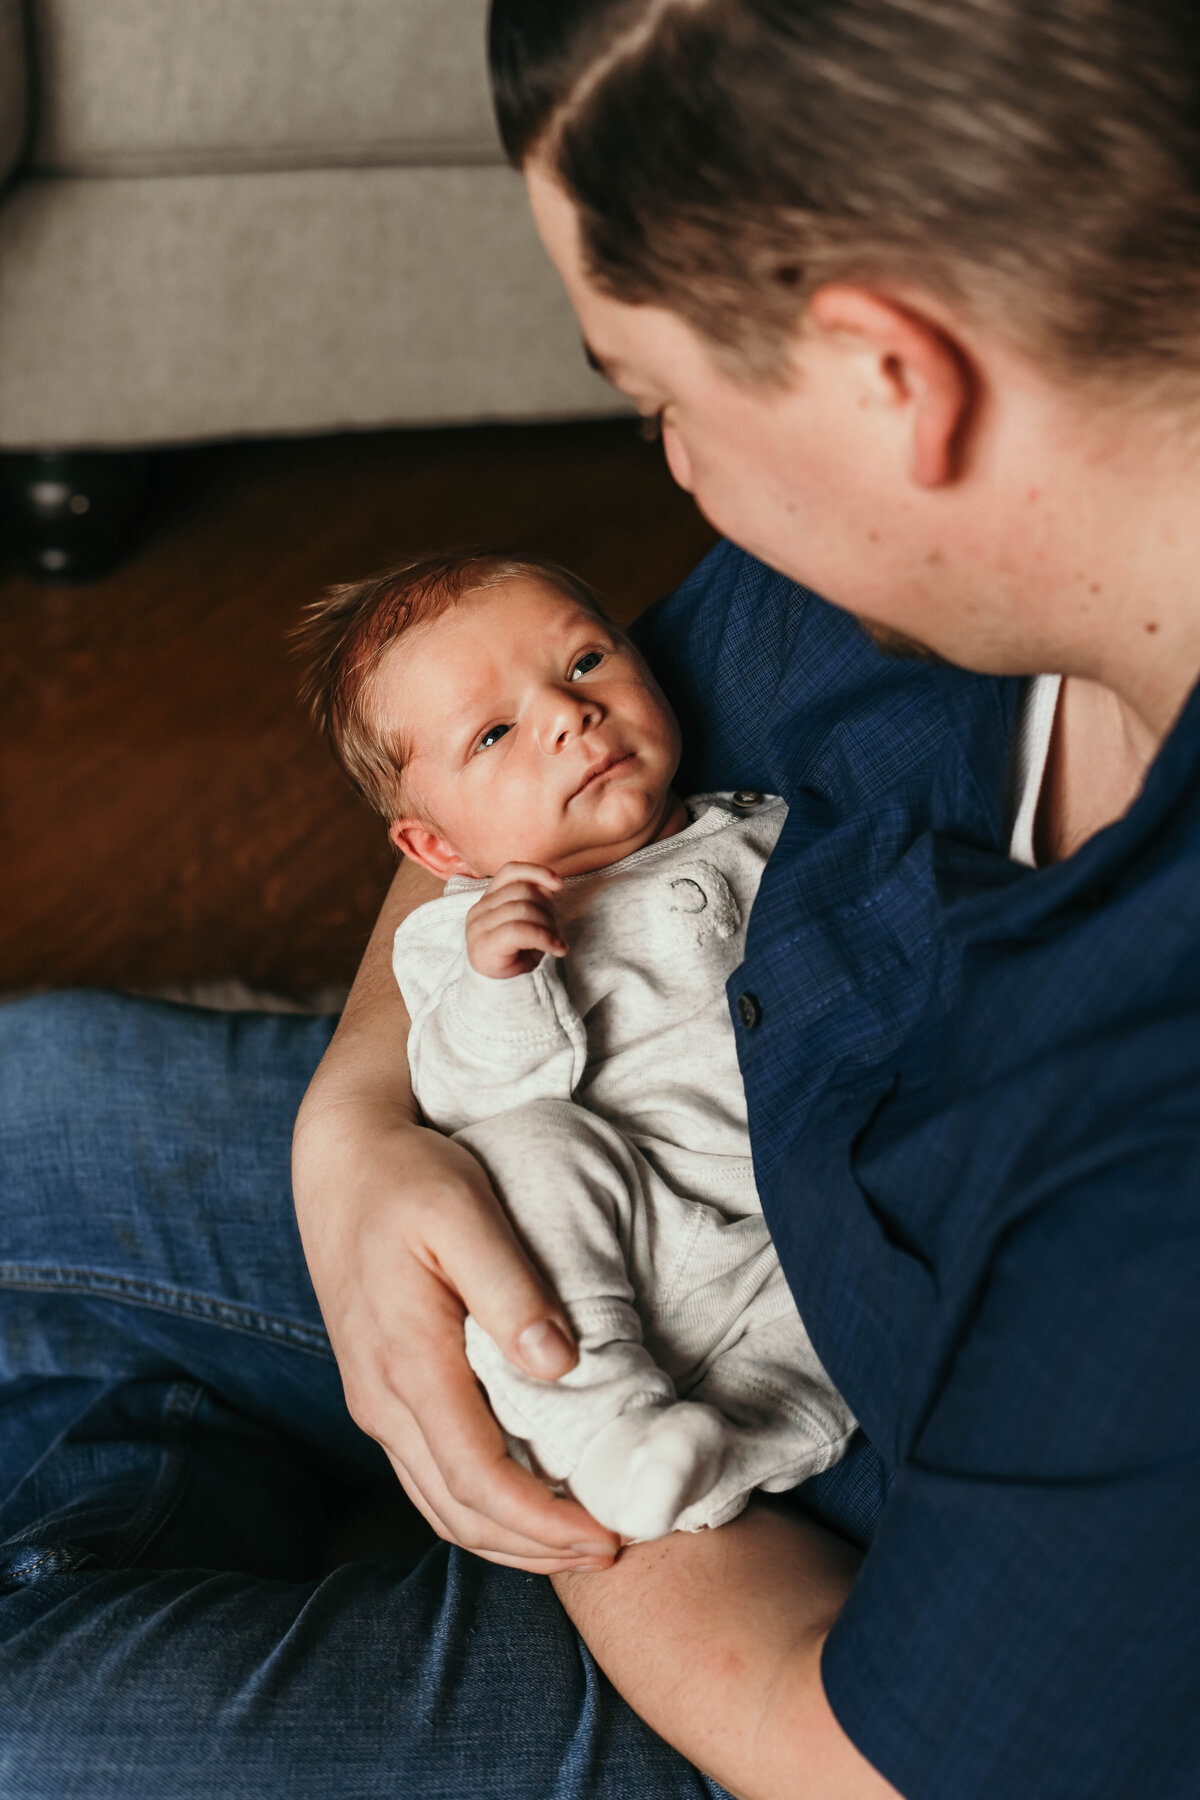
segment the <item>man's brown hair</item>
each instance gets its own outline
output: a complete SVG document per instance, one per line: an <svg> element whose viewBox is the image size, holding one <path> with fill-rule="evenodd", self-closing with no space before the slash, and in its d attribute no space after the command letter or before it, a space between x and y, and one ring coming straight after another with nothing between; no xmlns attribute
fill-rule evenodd
<svg viewBox="0 0 1200 1800"><path fill-rule="evenodd" d="M474 595L519 579L545 583L603 619L606 615L597 594L575 574L553 560L482 549L431 553L383 570L361 581L333 586L307 607L292 640L307 669L301 693L348 778L387 822L420 810L419 801L405 790L404 769L410 754L402 725L389 727L377 718L373 703L373 679L386 653L410 631Z"/></svg>
<svg viewBox="0 0 1200 1800"><path fill-rule="evenodd" d="M1200 373L1200 7L1195 0L553 0L493 0L490 31L492 78L503 144L517 167L536 154L576 203L589 278L619 301L661 304L688 320L735 372L770 378L783 368L783 349L815 288L832 280L912 286L967 312L1061 372L1112 381Z"/></svg>

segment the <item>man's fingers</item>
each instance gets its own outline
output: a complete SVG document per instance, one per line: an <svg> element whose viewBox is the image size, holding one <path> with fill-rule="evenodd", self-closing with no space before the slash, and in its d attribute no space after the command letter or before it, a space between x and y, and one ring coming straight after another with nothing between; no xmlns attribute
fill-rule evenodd
<svg viewBox="0 0 1200 1800"><path fill-rule="evenodd" d="M432 1221L427 1242L440 1274L465 1308L508 1360L539 1379L554 1380L576 1365L578 1355L568 1321L557 1299L536 1274L520 1246L506 1217L495 1207L477 1213L472 1221L469 1256L461 1259L461 1239L451 1220Z"/></svg>
<svg viewBox="0 0 1200 1800"><path fill-rule="evenodd" d="M414 1474L412 1468L393 1459L393 1466L406 1493L439 1537L489 1561L545 1575L574 1570L610 1567L620 1546L606 1547L600 1530L592 1530L595 1543L556 1549L495 1525L493 1521L457 1506L436 1481L436 1470L430 1464L430 1486L437 1495L436 1503Z"/></svg>
<svg viewBox="0 0 1200 1800"><path fill-rule="evenodd" d="M572 1499L554 1496L536 1477L509 1458L505 1442L464 1356L451 1362L444 1358L428 1364L420 1392L410 1396L409 1407L419 1440L409 1435L403 1458L406 1470L420 1489L425 1504L455 1541L486 1555L497 1551L517 1558L614 1554L619 1542ZM428 1432L435 1432L438 1451L436 1463L428 1450Z"/></svg>
<svg viewBox="0 0 1200 1800"><path fill-rule="evenodd" d="M508 1457L506 1444L465 1357L463 1318L467 1310L507 1357L535 1377L554 1380L578 1361L571 1330L562 1306L522 1250L479 1164L464 1147L427 1130L407 1133L404 1160L410 1183L401 1237L390 1212L379 1211L376 1227L360 1232L360 1248L367 1256L372 1311L365 1326L343 1317L331 1331L351 1414L387 1451L413 1499L439 1534L484 1556L544 1572L610 1560L620 1543L572 1499L558 1497Z"/></svg>
<svg viewBox="0 0 1200 1800"><path fill-rule="evenodd" d="M408 1345L425 1377L418 1392L411 1392L406 1401L393 1393L384 1415L376 1413L366 1428L380 1442L407 1493L439 1535L482 1555L500 1554L515 1563L558 1567L610 1558L619 1546L616 1536L600 1527L576 1501L554 1496L540 1481L508 1457L505 1441L461 1350L450 1360L416 1344ZM432 1428L439 1451L435 1460L421 1420Z"/></svg>

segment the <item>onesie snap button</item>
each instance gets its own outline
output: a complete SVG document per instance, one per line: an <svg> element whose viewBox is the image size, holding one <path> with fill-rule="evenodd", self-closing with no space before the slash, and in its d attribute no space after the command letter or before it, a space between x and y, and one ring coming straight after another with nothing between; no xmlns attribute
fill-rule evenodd
<svg viewBox="0 0 1200 1800"><path fill-rule="evenodd" d="M751 790L738 790L733 793L732 800L735 807L744 810L751 810L757 807L762 803L763 797L762 793Z"/></svg>
<svg viewBox="0 0 1200 1800"><path fill-rule="evenodd" d="M743 992L737 996L736 1003L737 1014L742 1024L748 1028L755 1028L762 1020L762 1008L756 996L749 992Z"/></svg>

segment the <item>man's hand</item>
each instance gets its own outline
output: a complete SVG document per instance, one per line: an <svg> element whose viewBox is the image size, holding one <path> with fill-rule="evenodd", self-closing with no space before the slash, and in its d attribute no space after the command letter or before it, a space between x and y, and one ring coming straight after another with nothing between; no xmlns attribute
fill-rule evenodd
<svg viewBox="0 0 1200 1800"><path fill-rule="evenodd" d="M467 915L466 940L469 963L480 974L493 979L506 979L532 971L547 953L561 957L568 949L558 930L549 898L562 888L562 879L546 866L513 862L504 865L491 881L484 894Z"/></svg>
<svg viewBox="0 0 1200 1800"><path fill-rule="evenodd" d="M480 1165L463 1148L418 1124L404 1055L408 1019L389 966L394 928L411 908L438 890L408 865L392 886L340 1027L302 1105L294 1139L293 1172L297 1217L311 1276L339 1366L351 1415L385 1449L407 1493L440 1536L494 1561L542 1573L607 1565L619 1543L574 1501L557 1497L507 1455L506 1444L465 1358L463 1320L468 1310L514 1364L545 1380L564 1374L578 1358L562 1308L526 1259Z"/></svg>
<svg viewBox="0 0 1200 1800"><path fill-rule="evenodd" d="M477 1161L438 1133L401 1121L364 1135L361 1112L347 1114L354 1143L335 1148L344 1126L337 1118L311 1113L297 1133L298 1198L332 1149L334 1176L322 1205L298 1209L305 1249L353 1418L383 1446L405 1490L439 1536L494 1561L546 1573L611 1562L618 1542L573 1501L561 1499L508 1457L506 1444L464 1356L462 1323L468 1310L518 1366L549 1380L576 1361L566 1319L527 1263Z"/></svg>

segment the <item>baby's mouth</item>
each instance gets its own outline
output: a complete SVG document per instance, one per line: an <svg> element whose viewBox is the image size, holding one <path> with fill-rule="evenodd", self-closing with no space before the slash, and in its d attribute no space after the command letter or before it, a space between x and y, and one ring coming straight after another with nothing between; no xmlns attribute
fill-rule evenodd
<svg viewBox="0 0 1200 1800"><path fill-rule="evenodd" d="M615 752L590 770L580 785L570 797L572 801L592 786L595 781L634 759L635 752L619 753Z"/></svg>

